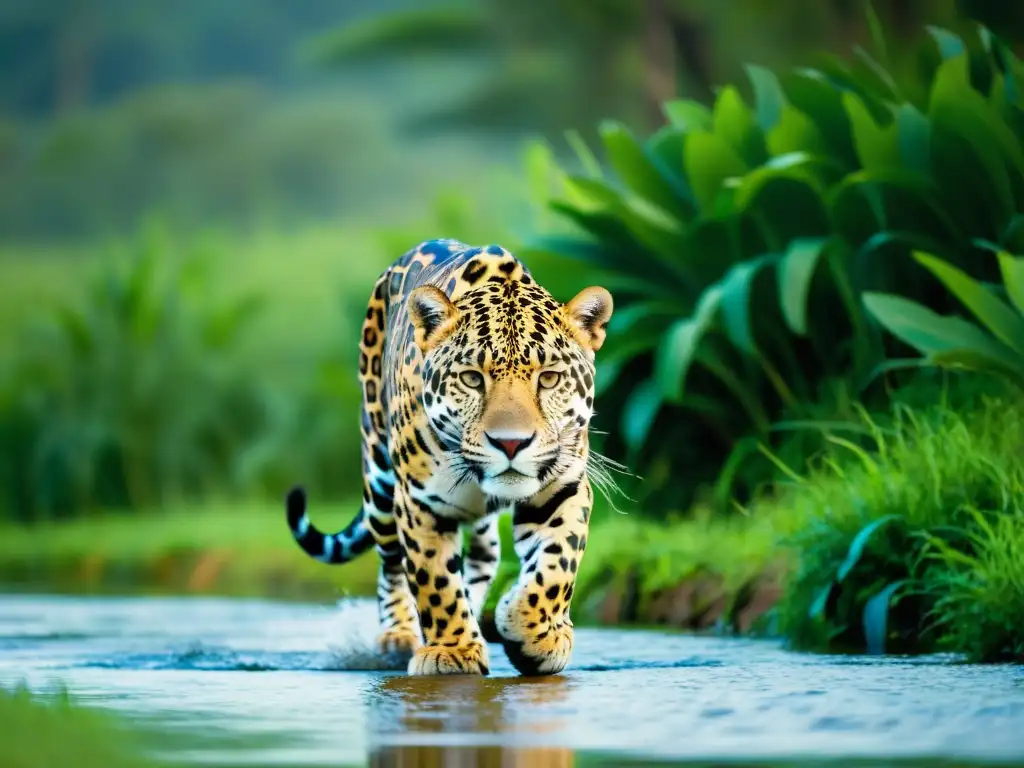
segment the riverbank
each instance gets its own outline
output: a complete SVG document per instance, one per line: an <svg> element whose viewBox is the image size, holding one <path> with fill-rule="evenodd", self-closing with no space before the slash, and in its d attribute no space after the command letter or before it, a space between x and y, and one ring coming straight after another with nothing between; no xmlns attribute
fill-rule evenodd
<svg viewBox="0 0 1024 768"><path fill-rule="evenodd" d="M221 505L162 512L93 516L66 522L30 526L0 525L0 582L7 591L76 594L190 594L320 601L375 594L377 561L372 552L342 567L328 567L307 557L290 539L280 507L271 504ZM599 508L579 581L574 615L579 622L604 625L645 624L703 630L718 625L745 632L773 604L779 593L773 516L743 517L722 520L700 515L665 525ZM325 530L342 526L355 508L356 502L319 507L316 524ZM504 557L492 599L517 571L507 518L502 527Z"/></svg>
<svg viewBox="0 0 1024 768"><path fill-rule="evenodd" d="M971 404L914 411L901 407L884 417L866 418L858 442L834 436L832 446L782 492L726 517L693 512L686 518L657 522L597 506L574 601L574 620L580 624L658 626L733 634L783 636L794 649L887 653L956 652L973 661L1024 661L1024 469L1024 397L984 395ZM191 594L264 597L321 601L374 594L377 562L370 554L341 568L329 568L307 557L291 541L279 505L224 505L161 513L96 517L31 528L0 526L0 582L16 591ZM502 530L504 556L490 604L516 572L507 518ZM354 503L318 508L315 522L325 530L338 528L350 518Z"/></svg>
<svg viewBox="0 0 1024 768"><path fill-rule="evenodd" d="M309 558L295 545L288 531L281 504L224 504L158 512L86 516L65 522L25 526L0 524L0 584L10 591L71 593L194 594L308 600L337 599L346 595L370 595L375 591L376 562L370 554L342 567L329 567ZM325 506L317 511L317 523L327 529L343 525L351 516L357 502Z"/></svg>

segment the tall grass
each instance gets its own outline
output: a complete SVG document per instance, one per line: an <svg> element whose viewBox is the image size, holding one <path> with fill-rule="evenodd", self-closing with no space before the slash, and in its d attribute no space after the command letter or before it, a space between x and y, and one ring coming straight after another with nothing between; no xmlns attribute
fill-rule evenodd
<svg viewBox="0 0 1024 768"><path fill-rule="evenodd" d="M365 296L380 266L357 237L346 242L342 232L281 236L178 238L151 222L134 238L88 254L57 255L37 261L15 255L4 258L4 294L21 309L0 330L9 352L0 359L0 513L23 520L49 519L99 509L153 507L228 492L238 495L278 495L287 484L302 478L327 494L343 495L358 485L358 394L355 369L358 328ZM346 269L344 251L350 248L364 256Z"/></svg>
<svg viewBox="0 0 1024 768"><path fill-rule="evenodd" d="M1024 562L1020 534L1024 527L1024 395L1010 388L1000 397L983 396L972 409L954 409L942 404L918 411L899 405L888 419L863 419L873 435L874 449L869 452L839 437L808 477L796 477L793 486L774 503L788 509L780 543L796 562L779 609L779 629L798 648L897 652L958 651L975 661L1024 660Z"/></svg>
<svg viewBox="0 0 1024 768"><path fill-rule="evenodd" d="M138 736L117 719L104 713L78 706L63 690L56 695L33 695L23 688L10 691L0 688L0 721L3 725L3 736L0 740L0 764L8 768L48 768L52 766L81 766L85 768L153 768L164 763L145 757Z"/></svg>

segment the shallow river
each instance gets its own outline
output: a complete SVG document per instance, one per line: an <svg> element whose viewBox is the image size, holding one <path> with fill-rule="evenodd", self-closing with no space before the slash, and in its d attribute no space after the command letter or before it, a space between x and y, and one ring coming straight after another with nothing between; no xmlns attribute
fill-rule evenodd
<svg viewBox="0 0 1024 768"><path fill-rule="evenodd" d="M1024 667L958 665L945 658L828 657L784 652L775 643L694 637L664 632L579 629L572 666L561 677L519 679L497 646L493 647L490 678L415 678L377 669L365 651L374 631L375 611L369 601L330 606L219 599L125 599L0 596L0 686L24 681L36 691L62 681L78 699L188 737L165 739L161 746L175 761L229 765L460 765L519 766L626 765L625 756L703 763L837 758L842 766L857 758L916 758L913 763L1024 762Z"/></svg>

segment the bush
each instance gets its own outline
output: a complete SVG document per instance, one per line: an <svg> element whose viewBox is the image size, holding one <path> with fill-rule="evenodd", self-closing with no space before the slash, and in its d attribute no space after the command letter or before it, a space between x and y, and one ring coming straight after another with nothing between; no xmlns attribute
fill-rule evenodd
<svg viewBox="0 0 1024 768"><path fill-rule="evenodd" d="M988 252L992 244L1012 251L1024 238L1019 211L1024 189L1022 81L1024 70L1007 48L982 28L965 40L938 29L918 54L921 79L898 82L885 70L884 45L878 44L881 61L860 50L853 64L825 58L821 66L776 73L751 65L752 102L734 85L722 88L711 108L688 100L664 104L668 124L643 143L619 124L607 123L600 129L608 173L583 143L571 136L580 172L565 172L549 159L546 195L561 224L526 245L525 258L540 254L584 264L614 293L617 305L600 358L598 411L611 433L608 450L644 475L641 500L658 509L687 506L701 488L716 488L712 500L722 507L735 494L742 501L779 474L766 448L778 448L795 423L850 418L858 401L882 407L888 399L886 385L909 380L884 362L907 353L906 346L885 336L861 302L865 291L895 292L937 311L957 309L953 299L909 255L923 248L980 281L994 280L999 268ZM792 459L822 446L820 430L787 439Z"/></svg>
<svg viewBox="0 0 1024 768"><path fill-rule="evenodd" d="M219 297L210 292L211 255L199 246L183 253L155 226L133 244L126 259L113 255L80 296L59 303L42 321L27 329L15 356L5 362L8 374L0 394L0 449L5 497L1 503L22 520L66 514L97 506L136 507L204 491L234 474L237 445L254 441L267 426L266 394L257 380L235 366L232 355L262 306L257 295Z"/></svg>
<svg viewBox="0 0 1024 768"><path fill-rule="evenodd" d="M888 421L867 421L877 443L871 454L838 443L817 469L774 502L787 511L781 543L795 563L778 609L779 629L797 649L885 652L959 651L974 661L1024 660L1024 555L1020 535L1024 521L1024 466L1018 449L1024 440L1024 399L1014 390L1000 398L985 396L977 407L967 410L942 406L918 412L899 406Z"/></svg>

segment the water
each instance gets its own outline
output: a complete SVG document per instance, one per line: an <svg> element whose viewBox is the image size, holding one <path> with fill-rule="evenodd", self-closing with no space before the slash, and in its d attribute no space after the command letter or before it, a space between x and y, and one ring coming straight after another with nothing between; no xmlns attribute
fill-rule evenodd
<svg viewBox="0 0 1024 768"><path fill-rule="evenodd" d="M79 699L188 736L187 747L168 739L173 759L197 764L278 765L423 765L566 766L583 763L579 756L610 755L608 765L623 765L623 755L696 761L838 758L846 766L851 759L881 757L1024 762L1024 667L959 665L946 658L826 657L785 652L775 643L692 637L668 632L579 629L572 667L560 677L520 679L495 645L490 678L409 678L397 672L368 669L374 662L365 652L375 627L375 607L363 600L338 607L247 600L47 597L0 597L0 686L24 681L36 691L62 681Z"/></svg>

